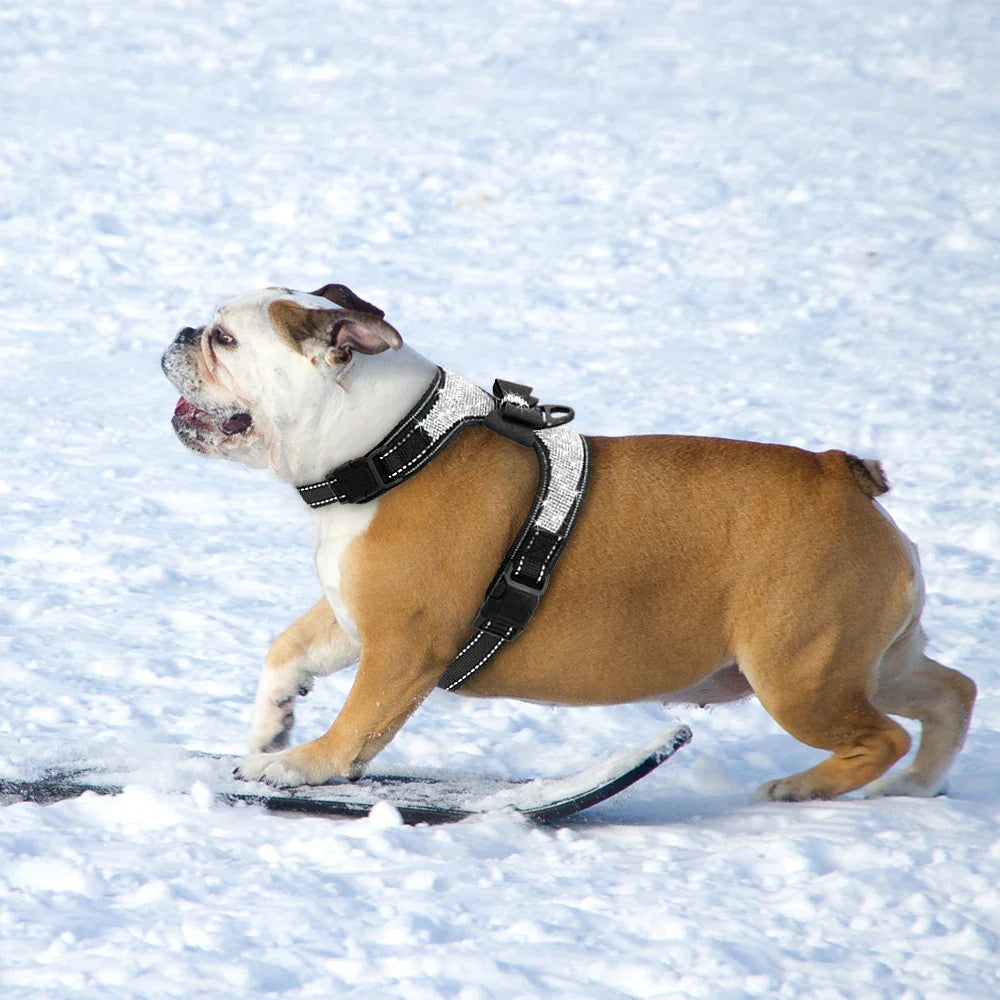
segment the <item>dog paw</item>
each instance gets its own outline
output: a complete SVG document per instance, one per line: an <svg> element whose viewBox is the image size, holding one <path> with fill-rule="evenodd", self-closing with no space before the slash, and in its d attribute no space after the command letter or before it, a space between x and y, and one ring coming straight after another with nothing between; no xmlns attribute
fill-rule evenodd
<svg viewBox="0 0 1000 1000"><path fill-rule="evenodd" d="M248 748L254 753L278 751L287 747L294 724L294 699L290 698L278 705L269 700L257 700L254 705L252 721L248 738Z"/></svg>
<svg viewBox="0 0 1000 1000"><path fill-rule="evenodd" d="M890 774L874 782L865 789L864 793L866 798L894 796L903 796L928 798L946 794L947 790L947 784L943 779L930 782L918 780L909 770L903 770L897 773Z"/></svg>
<svg viewBox="0 0 1000 1000"><path fill-rule="evenodd" d="M275 787L292 787L302 785L318 785L337 779L355 780L363 775L364 767L351 765L343 770L338 769L327 757L305 751L309 744L276 753L256 753L243 758L232 773L240 780L262 782Z"/></svg>
<svg viewBox="0 0 1000 1000"><path fill-rule="evenodd" d="M255 698L247 747L254 753L279 751L287 747L294 724L294 712L296 699L310 693L313 678L306 676L282 677L272 670L264 672Z"/></svg>
<svg viewBox="0 0 1000 1000"><path fill-rule="evenodd" d="M276 753L256 753L243 758L233 772L234 776L241 780L265 783L274 787L292 787L310 783L305 772L294 764L287 751Z"/></svg>
<svg viewBox="0 0 1000 1000"><path fill-rule="evenodd" d="M767 782L758 788L753 797L753 802L792 802L807 801L826 798L822 793L805 785L795 777L780 779Z"/></svg>

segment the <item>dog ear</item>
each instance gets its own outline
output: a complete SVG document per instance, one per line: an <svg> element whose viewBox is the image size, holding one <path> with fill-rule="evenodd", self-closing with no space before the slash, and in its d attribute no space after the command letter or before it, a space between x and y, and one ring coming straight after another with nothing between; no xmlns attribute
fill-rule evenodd
<svg viewBox="0 0 1000 1000"><path fill-rule="evenodd" d="M375 316L365 312L355 312L346 310L341 313L333 313L334 321L331 330L331 346L336 350L349 352L355 350L365 354L378 354L390 348L397 350L402 346L402 339L397 330L379 316Z"/></svg>
<svg viewBox="0 0 1000 1000"><path fill-rule="evenodd" d="M354 350L364 354L377 354L389 349L399 349L402 345L402 339L398 331L379 316L367 312L344 309L311 308L293 300L279 299L269 305L269 315L275 330L290 346L309 357L317 364L323 362L332 366L346 364Z"/></svg>
<svg viewBox="0 0 1000 1000"><path fill-rule="evenodd" d="M327 284L309 294L324 298L345 309L372 314L381 319L385 316L384 311L357 296L352 290L341 284Z"/></svg>

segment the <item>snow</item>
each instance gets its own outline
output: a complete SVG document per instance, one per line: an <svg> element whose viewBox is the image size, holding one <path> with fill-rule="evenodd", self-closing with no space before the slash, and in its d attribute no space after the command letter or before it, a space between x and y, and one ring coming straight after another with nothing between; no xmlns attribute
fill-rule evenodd
<svg viewBox="0 0 1000 1000"><path fill-rule="evenodd" d="M751 805L753 788L816 760L752 703L704 712L647 706L563 710L434 694L382 756L386 766L434 766L524 778L565 773L681 722L693 726L695 743L627 792L559 829L541 829L500 814L445 827L402 827L389 806L358 822L276 816L133 784L121 797L5 807L0 815L0 979L5 997L197 997L616 998L992 1000L1000 994L1000 465L997 404L1000 381L1000 8L991 0L807 0L794 4L527 0L303 3L10 0L0 11L0 415L0 621L4 698L0 759L37 747L124 749L146 740L234 753L242 749L258 667L271 639L317 598L305 505L268 476L185 453L168 426L175 398L157 363L179 327L204 322L217 300L271 283L307 290L337 280L376 304L422 354L487 386L498 376L533 385L542 401L572 404L584 433L697 432L851 450L884 460L894 485L885 507L922 548L932 655L974 676L981 699L947 799ZM323 732L350 687L350 671L322 681L299 710L299 739Z"/></svg>

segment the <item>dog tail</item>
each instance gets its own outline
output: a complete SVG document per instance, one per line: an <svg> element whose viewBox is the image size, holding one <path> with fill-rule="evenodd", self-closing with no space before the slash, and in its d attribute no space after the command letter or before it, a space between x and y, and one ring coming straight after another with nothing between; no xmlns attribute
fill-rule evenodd
<svg viewBox="0 0 1000 1000"><path fill-rule="evenodd" d="M852 454L840 452L846 464L847 469L860 489L869 497L873 499L888 493L890 489L890 485L880 462L872 459L862 459Z"/></svg>

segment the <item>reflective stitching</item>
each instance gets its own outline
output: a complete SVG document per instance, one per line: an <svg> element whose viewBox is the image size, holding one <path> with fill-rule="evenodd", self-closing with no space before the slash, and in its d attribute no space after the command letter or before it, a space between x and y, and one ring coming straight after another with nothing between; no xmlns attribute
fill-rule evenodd
<svg viewBox="0 0 1000 1000"><path fill-rule="evenodd" d="M495 653L505 641L502 637L497 637L497 642L490 649L482 659L459 678L449 684L446 690L450 691L464 683L470 676L481 668ZM473 639L473 643L481 636L488 633L481 632Z"/></svg>

